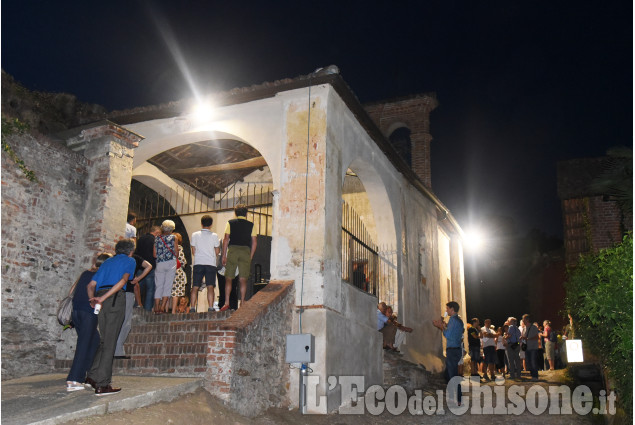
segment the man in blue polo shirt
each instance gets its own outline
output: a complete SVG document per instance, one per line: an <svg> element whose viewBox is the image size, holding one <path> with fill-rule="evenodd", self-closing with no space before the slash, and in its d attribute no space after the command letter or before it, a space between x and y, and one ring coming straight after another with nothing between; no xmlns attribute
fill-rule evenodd
<svg viewBox="0 0 635 425"><path fill-rule="evenodd" d="M463 355L463 351L461 345L463 337L464 327L463 321L459 318L458 313L460 308L458 302L451 301L446 304L446 314L451 317L446 325L443 319L439 320L433 321L433 325L442 331L447 343L446 348L446 370L445 375L448 382L455 376L459 376L458 369L458 364ZM456 396L457 404L460 405L462 396L460 385L456 389L452 388L448 388L448 390L456 391Z"/></svg>
<svg viewBox="0 0 635 425"><path fill-rule="evenodd" d="M104 262L87 287L89 299L91 306L101 305L101 310L98 317L98 326L100 337L100 342L90 370L87 375L86 383L94 388L97 396L109 395L119 392L122 388L112 388L111 384L113 359L115 351L117 339L125 317L126 298L123 291L130 276L134 276L136 263L132 257L135 247L135 242L131 239L123 239L116 244L115 249L116 255Z"/></svg>

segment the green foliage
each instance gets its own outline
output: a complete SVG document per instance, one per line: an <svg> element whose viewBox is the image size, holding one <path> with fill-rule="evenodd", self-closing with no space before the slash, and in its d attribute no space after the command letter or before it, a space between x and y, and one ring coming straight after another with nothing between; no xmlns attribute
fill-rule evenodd
<svg viewBox="0 0 635 425"><path fill-rule="evenodd" d="M24 134L29 128L28 124L21 122L16 118L12 120L2 117L1 122L2 149L18 166L29 181L34 182L39 182L34 172L27 167L23 160L18 157L7 141L8 136Z"/></svg>
<svg viewBox="0 0 635 425"><path fill-rule="evenodd" d="M630 234L625 236L623 242L613 248L602 250L596 255L590 255L581 258L576 268L570 273L567 288L566 306L573 316L576 334L591 351L601 358L615 384L622 405L629 415L632 413L633 355L633 238Z"/></svg>

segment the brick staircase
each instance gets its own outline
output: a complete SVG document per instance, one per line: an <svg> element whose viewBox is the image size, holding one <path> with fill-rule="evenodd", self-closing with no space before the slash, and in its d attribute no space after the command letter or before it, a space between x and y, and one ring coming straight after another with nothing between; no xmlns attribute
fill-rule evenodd
<svg viewBox="0 0 635 425"><path fill-rule="evenodd" d="M218 323L229 318L233 311L219 312L210 312L191 314L168 314L156 315L141 309L135 309L133 313L132 328L124 347L125 353L132 359L115 359L113 365L113 374L194 377L203 377L207 368L207 353L210 336L218 332ZM68 370L72 364L72 360L56 360L56 368Z"/></svg>

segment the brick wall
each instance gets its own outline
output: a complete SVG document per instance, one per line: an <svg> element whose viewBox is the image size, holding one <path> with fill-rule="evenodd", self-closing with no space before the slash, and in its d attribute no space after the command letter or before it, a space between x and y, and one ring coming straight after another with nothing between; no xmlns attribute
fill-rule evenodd
<svg viewBox="0 0 635 425"><path fill-rule="evenodd" d="M39 182L30 182L7 155L2 155L2 313L2 379L35 374L53 370L56 357L65 358L72 354L75 337L74 332L63 332L55 317L59 301L67 295L70 287L82 271L90 267L97 253L103 250L112 250L116 241L123 236L127 212L132 166L132 154L125 155L126 149L136 146L138 135L124 134L111 123L105 124L97 123L88 130L76 129L84 143L82 153L73 152L62 142L56 142L44 136L28 134L8 137L9 144L29 169L33 170ZM108 152L122 152L120 158Z"/></svg>
<svg viewBox="0 0 635 425"><path fill-rule="evenodd" d="M622 241L621 212L617 202L604 199L601 195L589 198L588 204L591 223L591 231L594 251L597 250L610 247Z"/></svg>
<svg viewBox="0 0 635 425"><path fill-rule="evenodd" d="M434 94L421 94L391 101L373 103L364 105L365 109L387 139L397 129L405 126L410 130L412 162L411 167L427 187L431 189L431 174L430 145L432 138L430 131L430 113L439 105Z"/></svg>
<svg viewBox="0 0 635 425"><path fill-rule="evenodd" d="M65 296L80 269L86 265L76 255L84 248L83 232L78 224L83 222L84 202L86 195L85 183L91 162L81 155L70 151L46 138L25 135L10 137L9 143L17 154L36 175L40 183L29 182L6 153L2 155L2 228L1 232L2 270L2 379L43 372L52 369L57 341L60 337L61 329L54 317L59 300Z"/></svg>
<svg viewBox="0 0 635 425"><path fill-rule="evenodd" d="M219 323L216 329L212 331L209 340L205 386L209 392L222 400L233 409L242 414L251 417L255 416L269 408L288 405L289 376L285 358L286 335L291 332L292 312L295 298L292 281L272 281L226 321Z"/></svg>
<svg viewBox="0 0 635 425"><path fill-rule="evenodd" d="M575 264L580 255L590 252L597 252L601 249L610 247L622 241L622 230L632 230L632 216L622 218L620 209L615 201L607 200L602 196L593 196L581 198L567 199L562 201L566 258L566 264Z"/></svg>

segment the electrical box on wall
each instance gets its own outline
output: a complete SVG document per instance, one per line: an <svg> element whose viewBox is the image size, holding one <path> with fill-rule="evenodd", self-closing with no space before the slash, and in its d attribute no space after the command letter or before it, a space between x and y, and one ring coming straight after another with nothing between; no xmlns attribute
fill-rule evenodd
<svg viewBox="0 0 635 425"><path fill-rule="evenodd" d="M288 334L286 337L286 363L315 363L315 337L311 334Z"/></svg>

